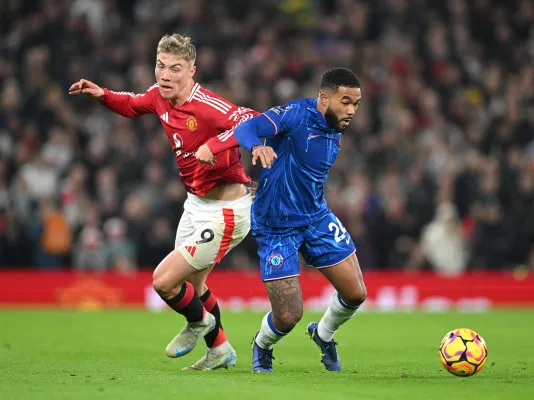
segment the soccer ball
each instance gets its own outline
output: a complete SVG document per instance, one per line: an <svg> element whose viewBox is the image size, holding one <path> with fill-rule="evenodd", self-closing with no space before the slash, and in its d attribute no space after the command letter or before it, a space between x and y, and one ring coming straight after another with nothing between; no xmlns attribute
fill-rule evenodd
<svg viewBox="0 0 534 400"><path fill-rule="evenodd" d="M447 333L441 342L439 348L439 357L444 367L452 374L456 376L465 377L471 376L479 372L483 367L487 360L487 346L483 338L476 331L466 328L458 328Z"/></svg>

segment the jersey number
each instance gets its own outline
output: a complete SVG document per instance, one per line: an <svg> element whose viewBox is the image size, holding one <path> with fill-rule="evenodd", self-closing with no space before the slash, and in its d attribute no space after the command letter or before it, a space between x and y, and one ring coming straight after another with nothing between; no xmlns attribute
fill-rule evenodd
<svg viewBox="0 0 534 400"><path fill-rule="evenodd" d="M196 244L200 244L207 243L213 240L214 238L214 232L210 229L205 229L205 230L201 232L200 237L201 235L201 240L197 241L196 240Z"/></svg>
<svg viewBox="0 0 534 400"><path fill-rule="evenodd" d="M336 242L340 242L344 239L348 245L350 241L350 237L347 233L346 229L337 217L336 216L337 224L335 222L331 222L328 227L330 232L334 231L334 238Z"/></svg>

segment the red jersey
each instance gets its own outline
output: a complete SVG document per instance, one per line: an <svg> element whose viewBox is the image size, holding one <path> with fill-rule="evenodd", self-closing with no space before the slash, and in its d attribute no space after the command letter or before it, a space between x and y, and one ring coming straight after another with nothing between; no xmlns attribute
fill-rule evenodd
<svg viewBox="0 0 534 400"><path fill-rule="evenodd" d="M201 196L205 195L216 186L227 183L247 183L251 180L245 172L239 151L238 144L233 135L233 129L242 122L259 114L255 111L244 107L239 107L195 83L188 99L181 106L175 106L168 100L161 97L157 84L153 85L143 94L136 94L128 92L115 92L104 88L105 95L102 103L108 108L123 116L133 118L144 114L153 113L157 114L171 144L180 173L181 180L188 192ZM199 163L194 155L198 148L211 138L215 138L210 143L209 148L216 151L217 143L223 144L227 147L228 143L223 142L232 142L234 147L215 155L215 166Z"/></svg>

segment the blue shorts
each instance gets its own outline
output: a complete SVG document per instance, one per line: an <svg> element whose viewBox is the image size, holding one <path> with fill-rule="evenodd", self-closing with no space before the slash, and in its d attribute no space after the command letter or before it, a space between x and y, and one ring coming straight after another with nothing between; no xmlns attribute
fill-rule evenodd
<svg viewBox="0 0 534 400"><path fill-rule="evenodd" d="M298 254L299 250L308 265L317 268L328 267L339 263L347 258L355 252L355 247L351 237L342 224L333 213L330 212L309 226L294 228L277 228L256 226L252 233L256 239L259 247L258 254L260 258L261 278L264 281L285 278L299 275L300 267Z"/></svg>

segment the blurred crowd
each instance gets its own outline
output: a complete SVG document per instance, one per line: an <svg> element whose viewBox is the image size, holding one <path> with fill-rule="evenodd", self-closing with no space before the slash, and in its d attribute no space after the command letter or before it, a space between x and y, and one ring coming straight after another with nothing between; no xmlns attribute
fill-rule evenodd
<svg viewBox="0 0 534 400"><path fill-rule="evenodd" d="M172 249L185 195L170 146L156 116L144 116L135 120L118 116L91 99L68 96L68 86L83 77L114 90L143 92L154 83L155 48L162 34L177 32L192 36L198 48L196 80L235 103L262 111L297 97L317 97L320 74L333 65L352 68L361 78L363 100L356 118L343 137L342 150L326 185L328 203L351 233L363 268L433 269L448 275L472 269L534 268L534 3L529 0L365 0L175 0L0 0L0 267L69 268L88 270L152 268ZM256 243L250 236L223 261L223 268L257 269ZM257 180L260 170L251 167L249 154L243 154L248 173Z"/></svg>

